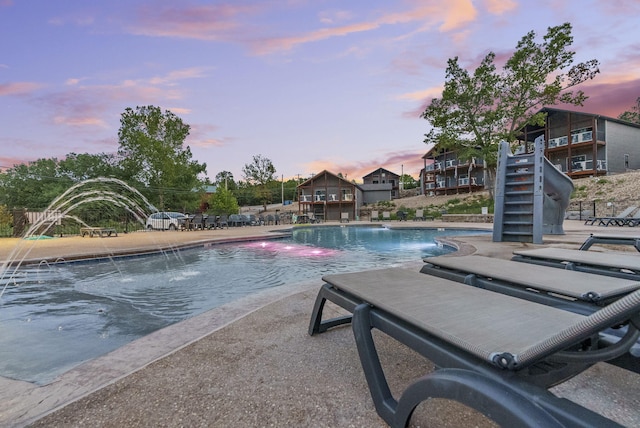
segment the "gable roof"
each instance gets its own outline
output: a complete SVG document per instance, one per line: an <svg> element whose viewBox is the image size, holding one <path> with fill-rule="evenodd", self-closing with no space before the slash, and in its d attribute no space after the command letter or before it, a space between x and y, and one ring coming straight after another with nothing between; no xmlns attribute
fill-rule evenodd
<svg viewBox="0 0 640 428"><path fill-rule="evenodd" d="M553 107L544 107L539 110L535 113L545 113L549 114L556 113L567 113L581 115L589 116L603 119L610 122L614 122L620 124L640 129L640 124L637 124L619 119L597 114L576 110L561 109ZM519 130L525 129L526 125L519 128Z"/></svg>
<svg viewBox="0 0 640 428"><path fill-rule="evenodd" d="M381 173L383 172L399 177L401 176L398 174L381 167L363 176L363 180L366 177L368 177L376 173Z"/></svg>
<svg viewBox="0 0 640 428"><path fill-rule="evenodd" d="M344 178L332 173L327 170L324 170L317 174L316 174L298 185L297 187L299 187L307 185L313 181L317 179L323 175L328 175L337 179L340 181L342 181L347 184L352 186L359 187L359 185L351 182Z"/></svg>

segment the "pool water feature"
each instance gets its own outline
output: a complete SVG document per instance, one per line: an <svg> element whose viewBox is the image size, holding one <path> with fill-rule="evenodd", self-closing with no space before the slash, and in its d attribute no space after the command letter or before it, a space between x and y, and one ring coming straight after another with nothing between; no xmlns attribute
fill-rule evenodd
<svg viewBox="0 0 640 428"><path fill-rule="evenodd" d="M393 266L452 251L435 243L434 238L441 235L484 233L456 230L410 229L389 229L381 227L330 227L294 228L291 238L282 239L207 245L194 249L166 252L153 256L116 258L112 260L33 265L22 268L12 279L0 302L0 376L42 384L50 383L59 375L84 361L95 358L154 331L256 292L283 285L318 280L325 274Z"/></svg>

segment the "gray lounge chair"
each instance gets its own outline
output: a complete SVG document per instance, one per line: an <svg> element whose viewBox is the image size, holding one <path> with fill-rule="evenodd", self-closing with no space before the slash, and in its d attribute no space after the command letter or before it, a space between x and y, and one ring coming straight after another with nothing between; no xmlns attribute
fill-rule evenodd
<svg viewBox="0 0 640 428"><path fill-rule="evenodd" d="M382 215L383 220L390 220L390 212L388 211L384 211L383 210Z"/></svg>
<svg viewBox="0 0 640 428"><path fill-rule="evenodd" d="M609 251L605 252L587 251L549 247L530 250L517 250L513 252L512 260L523 262L586 272L590 273L634 280L640 280L640 257L634 253Z"/></svg>
<svg viewBox="0 0 640 428"><path fill-rule="evenodd" d="M556 397L548 388L580 373L596 362L610 360L627 353L640 336L640 289L587 316L405 269L392 268L388 269L323 276L325 283L318 294L308 330L312 335L351 321L361 362L377 412L392 427L406 427L415 408L429 398L444 398L458 401L481 412L502 426L587 427L620 426L614 422L576 403ZM398 399L392 395L371 332L375 328L394 338L433 362L438 369L418 379L408 386ZM616 343L601 349L597 337L598 333L619 323L628 324L627 334ZM350 311L354 315L323 321L322 314L326 299Z"/></svg>
<svg viewBox="0 0 640 428"><path fill-rule="evenodd" d="M377 210L372 210L371 213L370 219L371 221L375 221L379 220L379 214Z"/></svg>
<svg viewBox="0 0 640 428"><path fill-rule="evenodd" d="M633 245L636 250L640 252L640 237L636 236L612 235L607 235L591 234L584 242L579 249L585 251L589 249L592 245L597 244L620 245ZM640 209L638 212L640 213Z"/></svg>
<svg viewBox="0 0 640 428"><path fill-rule="evenodd" d="M341 215L341 222L349 222L349 212L342 212Z"/></svg>
<svg viewBox="0 0 640 428"><path fill-rule="evenodd" d="M421 272L514 296L520 298L570 310L576 310L583 314L596 311L598 306L603 306L631 292L640 289L640 278L636 280L617 278L608 278L604 280L602 276L578 271L556 269L545 266L531 264L526 266L519 262L475 255L467 256L442 256L426 258Z"/></svg>
<svg viewBox="0 0 640 428"><path fill-rule="evenodd" d="M606 217L591 217L586 220L584 224L587 225L593 225L597 222L599 226L603 226L607 227L611 225L623 226L627 224L631 220L632 220L629 216L638 208L634 206L630 206L623 210L620 214L616 216Z"/></svg>

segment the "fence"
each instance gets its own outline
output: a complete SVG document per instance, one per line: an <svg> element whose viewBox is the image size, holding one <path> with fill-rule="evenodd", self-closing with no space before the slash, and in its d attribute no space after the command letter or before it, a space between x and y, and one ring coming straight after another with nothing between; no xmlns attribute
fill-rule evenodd
<svg viewBox="0 0 640 428"><path fill-rule="evenodd" d="M566 219L584 220L590 217L612 217L617 215L629 207L636 207L640 208L640 199L626 199L628 200L610 201L602 201L598 200L584 201L571 201L571 202L567 210Z"/></svg>
<svg viewBox="0 0 640 428"><path fill-rule="evenodd" d="M83 222L90 226L115 228L120 233L126 233L138 230L144 229L145 225L136 220L129 212L123 212L116 214L112 212L106 212L102 210L85 210L82 214L77 216L81 222L71 218L66 218L55 212L42 212L22 210L14 210L12 222L8 223L0 224L0 237L22 237L32 224L36 224L43 219L42 226L33 231L33 234L40 235L60 236L67 235L80 235L80 228L84 226Z"/></svg>

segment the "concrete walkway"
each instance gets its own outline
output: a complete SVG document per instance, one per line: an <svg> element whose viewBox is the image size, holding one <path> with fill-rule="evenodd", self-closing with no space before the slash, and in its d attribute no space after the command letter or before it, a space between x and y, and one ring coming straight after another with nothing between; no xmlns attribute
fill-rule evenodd
<svg viewBox="0 0 640 428"><path fill-rule="evenodd" d="M88 362L66 373L53 383L40 387L24 382L0 378L0 426L158 426L248 426L381 427L386 426L375 412L357 355L351 328L340 328L316 337L308 336L307 329L314 298L321 283L319 278L313 282L278 288L245 298L156 332L104 356ZM202 244L208 241L271 235L291 226L266 226L197 232L144 232L108 238L64 238L40 241L0 240L0 260L15 259L32 260L58 258L68 259ZM598 364L588 371L555 389L555 393L587 406L627 426L640 426L640 377L606 364ZM382 362L391 380L394 393L402 390L410 380L433 369L428 361L383 335L376 335ZM413 419L416 426L493 426L491 422L470 409L448 401L434 400L420 406ZM492 243L490 237L454 237L462 252L509 258L513 250L536 246L517 243ZM639 234L640 230L628 228L598 228L566 221L567 235L546 237L545 245L575 247L592 232ZM395 227L473 227L488 228L492 225L458 224L431 222L392 222Z"/></svg>

